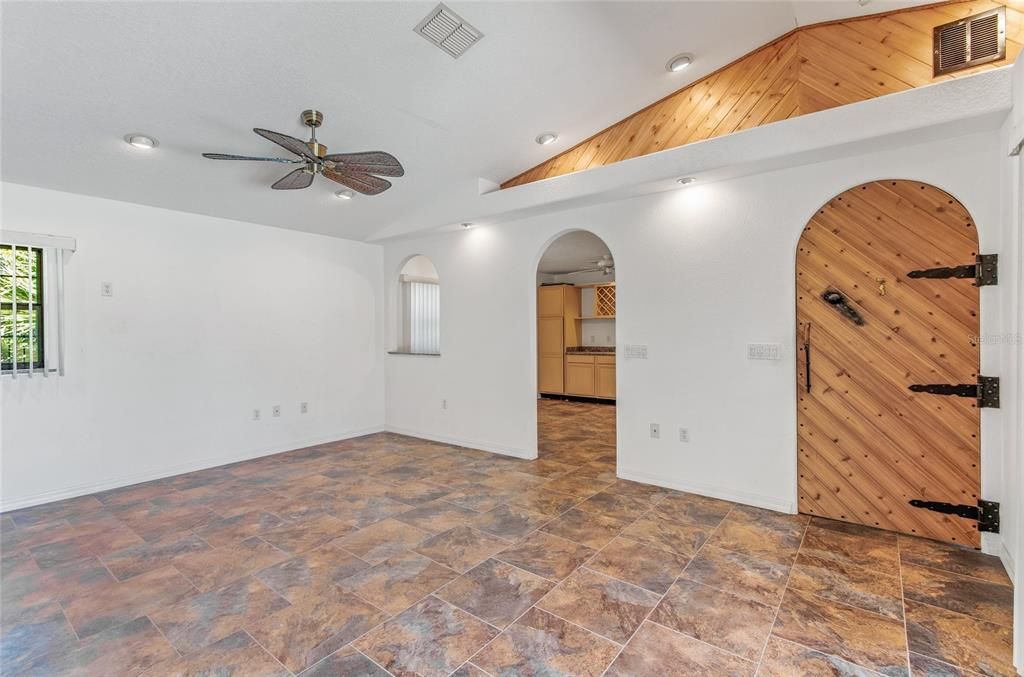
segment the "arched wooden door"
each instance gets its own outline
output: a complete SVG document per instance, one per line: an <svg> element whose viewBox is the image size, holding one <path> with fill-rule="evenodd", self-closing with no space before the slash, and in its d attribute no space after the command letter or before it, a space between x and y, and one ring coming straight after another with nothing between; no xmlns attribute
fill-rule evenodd
<svg viewBox="0 0 1024 677"><path fill-rule="evenodd" d="M979 378L979 290L974 279L949 275L968 272L935 269L975 264L978 247L977 232L970 214L954 197L932 186L902 179L871 182L844 192L824 205L804 228L797 250L798 436L799 510L805 513L978 547L980 543L977 520L910 505L912 500L971 507L978 504L980 488L980 414L976 398L932 392L935 384L964 385L957 392L963 396Z"/></svg>

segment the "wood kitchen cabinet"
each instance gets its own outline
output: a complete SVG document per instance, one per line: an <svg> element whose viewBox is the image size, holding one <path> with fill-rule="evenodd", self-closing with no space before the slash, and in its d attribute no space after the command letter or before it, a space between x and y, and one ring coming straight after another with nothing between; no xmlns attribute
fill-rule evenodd
<svg viewBox="0 0 1024 677"><path fill-rule="evenodd" d="M605 398L616 398L616 376L615 355L597 355L595 358L595 396Z"/></svg>
<svg viewBox="0 0 1024 677"><path fill-rule="evenodd" d="M565 394L594 397L596 393L596 381L594 355L582 354L568 354L565 358Z"/></svg>
<svg viewBox="0 0 1024 677"><path fill-rule="evenodd" d="M580 289L571 285L551 285L539 287L537 301L538 322L537 326L538 336L538 387L541 393L560 394L565 393L565 377L564 360L566 347L578 345L579 339Z"/></svg>

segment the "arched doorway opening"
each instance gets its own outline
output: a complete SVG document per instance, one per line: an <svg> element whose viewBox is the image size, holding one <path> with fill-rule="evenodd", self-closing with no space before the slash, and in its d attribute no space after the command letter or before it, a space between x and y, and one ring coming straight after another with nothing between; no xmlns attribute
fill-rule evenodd
<svg viewBox="0 0 1024 677"><path fill-rule="evenodd" d="M593 233L578 230L563 234L550 243L540 258L537 270L537 298L538 450L540 459L577 466L583 471L580 475L614 479L616 458L616 348L615 322L616 314L616 284L614 259L608 246Z"/></svg>
<svg viewBox="0 0 1024 677"><path fill-rule="evenodd" d="M977 229L967 209L954 197L933 186L909 180L881 180L853 187L821 206L803 230L796 253L798 440L798 496L799 512L976 547L980 545L977 521L933 509L940 504L977 507L980 496L980 401L942 386L979 383L979 291L976 280L950 269L976 263L979 252Z"/></svg>

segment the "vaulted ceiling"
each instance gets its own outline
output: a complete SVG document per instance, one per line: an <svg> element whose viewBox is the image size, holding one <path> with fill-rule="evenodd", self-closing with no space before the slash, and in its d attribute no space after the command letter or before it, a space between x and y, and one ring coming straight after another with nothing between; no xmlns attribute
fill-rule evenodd
<svg viewBox="0 0 1024 677"><path fill-rule="evenodd" d="M412 32L413 27L435 6L435 2L138 2L6 2L2 3L2 179L6 181L361 240L397 221L409 221L426 202L451 201L514 175L792 29L794 25L887 10L922 2L796 1L768 0L749 2L450 2L450 6L484 33L484 38L457 61ZM305 191L271 191L268 185L286 172L278 165L213 162L199 156L204 151L285 156L250 130L257 126L303 137L298 113L311 106L323 110L327 118L318 135L331 152L384 149L400 157L408 172L384 195L341 201L332 196L337 186L321 177ZM152 152L139 151L122 142L123 135L136 131L157 137L161 146ZM696 54L694 65L679 75L666 72L664 62L679 51ZM533 138L546 129L558 131L556 146L538 146Z"/></svg>

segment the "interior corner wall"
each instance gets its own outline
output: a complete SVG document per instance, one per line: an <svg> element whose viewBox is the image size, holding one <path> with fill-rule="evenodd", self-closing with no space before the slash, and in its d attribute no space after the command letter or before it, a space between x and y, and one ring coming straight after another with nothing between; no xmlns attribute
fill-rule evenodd
<svg viewBox="0 0 1024 677"><path fill-rule="evenodd" d="M920 145L891 145L888 150L590 206L559 211L502 224L386 243L383 269L388 280L396 276L402 260L414 252L430 256L442 280L442 357L389 356L387 363L387 422L390 429L530 458L537 454L535 309L536 265L547 244L564 231L585 228L605 240L617 264L617 343L648 345L648 360L626 360L620 348L617 369L618 476L785 511L796 509L795 248L803 226L824 202L851 187L875 179L904 178L929 182L957 196L976 218L984 251L1000 251L998 133L982 132ZM1001 471L999 412L985 412L982 431L982 482L986 495L999 500ZM998 287L982 289L982 327L986 333L1002 330ZM746 359L747 342L782 343L784 358L776 362ZM984 369L998 371L1001 351L982 345ZM649 424L661 424L661 439L649 438ZM689 428L690 443L679 443L679 427Z"/></svg>
<svg viewBox="0 0 1024 677"><path fill-rule="evenodd" d="M67 376L2 377L2 508L10 509L379 430L384 424L384 371L379 347L381 247L346 240L12 184L2 184L2 228L76 237L78 250L68 257L65 269ZM101 296L101 283L112 283L113 296ZM281 417L272 417L272 406L281 405ZM300 402L309 402L308 414L300 414ZM258 407L262 420L252 420Z"/></svg>

